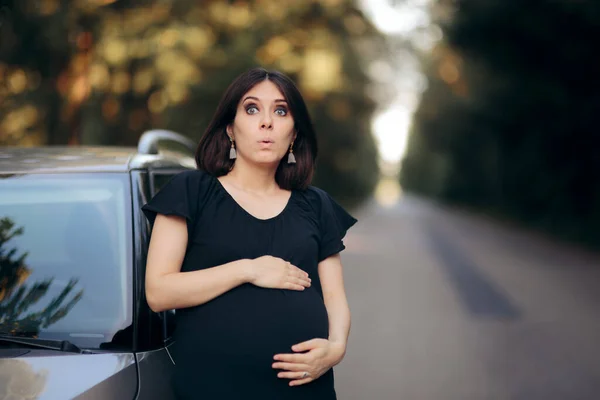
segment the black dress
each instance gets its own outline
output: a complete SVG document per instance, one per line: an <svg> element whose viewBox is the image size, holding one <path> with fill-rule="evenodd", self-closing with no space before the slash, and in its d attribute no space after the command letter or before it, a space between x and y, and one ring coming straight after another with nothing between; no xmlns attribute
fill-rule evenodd
<svg viewBox="0 0 600 400"><path fill-rule="evenodd" d="M191 271L213 267L241 259L251 259L266 255L282 258L309 273L312 283L310 288L300 291L261 288L250 284L243 284L204 304L175 311L177 320L173 356L175 363L174 391L180 399L236 400L241 399L295 399L336 400L333 369L309 384L289 387L290 379L276 377L279 371L272 368L274 354L293 353L290 346L311 339L328 337L328 315L324 304L317 266L320 261L345 249L342 239L347 230L357 221L324 191L314 187L303 190L294 190L284 210L272 219L259 219L246 212L224 188L216 177L197 169L177 174L142 209L152 224L157 213L183 216L187 220L189 240L181 271Z"/></svg>

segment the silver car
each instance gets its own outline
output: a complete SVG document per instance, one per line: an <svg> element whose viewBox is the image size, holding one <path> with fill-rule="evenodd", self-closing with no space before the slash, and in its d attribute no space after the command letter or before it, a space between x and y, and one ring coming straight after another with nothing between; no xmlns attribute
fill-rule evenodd
<svg viewBox="0 0 600 400"><path fill-rule="evenodd" d="M174 364L169 352L175 312L153 313L147 305L144 293L144 271L151 227L140 209L172 176L186 169L195 168L193 157L194 144L184 137L168 131L151 131L143 135L137 148L96 147L0 148L0 399L172 399L171 375Z"/></svg>

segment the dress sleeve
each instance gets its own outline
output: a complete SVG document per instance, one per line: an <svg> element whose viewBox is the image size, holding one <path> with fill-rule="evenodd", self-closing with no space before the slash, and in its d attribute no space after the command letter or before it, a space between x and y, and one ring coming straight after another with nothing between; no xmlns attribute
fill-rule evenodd
<svg viewBox="0 0 600 400"><path fill-rule="evenodd" d="M185 218L189 228L196 219L199 206L200 198L202 194L202 172L195 170L187 170L179 173L173 176L152 198L149 202L142 207L142 210L152 226L156 218L157 214L170 215L175 215Z"/></svg>
<svg viewBox="0 0 600 400"><path fill-rule="evenodd" d="M320 233L319 262L345 249L343 239L346 234L347 230L358 221L351 215L328 194L324 191L318 189L320 201L320 213L319 217Z"/></svg>

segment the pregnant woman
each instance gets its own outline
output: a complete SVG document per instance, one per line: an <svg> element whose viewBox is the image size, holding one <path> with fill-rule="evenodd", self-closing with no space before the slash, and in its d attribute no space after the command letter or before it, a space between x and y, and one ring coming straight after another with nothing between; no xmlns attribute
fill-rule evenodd
<svg viewBox="0 0 600 400"><path fill-rule="evenodd" d="M240 75L226 90L214 116L199 143L196 154L197 169L178 173L142 209L153 226L146 271L146 294L149 305L155 312L177 308L173 350L175 365L174 390L178 399L236 399L286 400L291 399L336 400L333 369L344 357L350 326L350 314L346 298L339 253L345 248L342 239L356 220L324 191L310 185L317 153L316 138L304 100L293 82L283 74L257 68Z"/></svg>

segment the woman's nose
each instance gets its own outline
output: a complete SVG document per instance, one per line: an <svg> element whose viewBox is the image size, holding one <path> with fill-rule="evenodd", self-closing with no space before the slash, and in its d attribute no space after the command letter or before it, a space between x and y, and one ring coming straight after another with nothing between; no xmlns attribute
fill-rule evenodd
<svg viewBox="0 0 600 400"><path fill-rule="evenodd" d="M262 119L261 124L261 129L272 129L272 120L270 117L266 116Z"/></svg>

